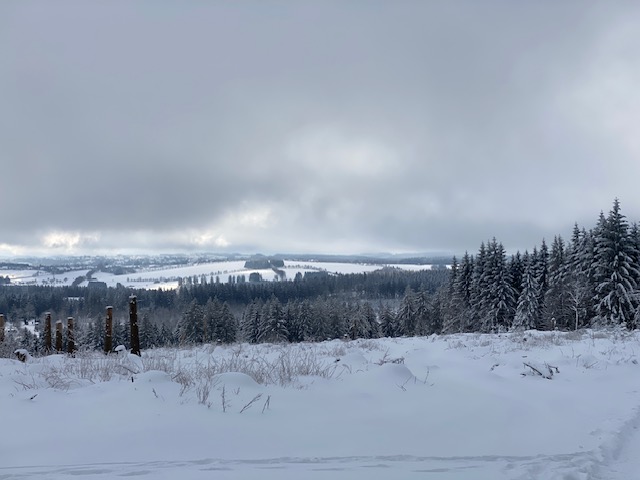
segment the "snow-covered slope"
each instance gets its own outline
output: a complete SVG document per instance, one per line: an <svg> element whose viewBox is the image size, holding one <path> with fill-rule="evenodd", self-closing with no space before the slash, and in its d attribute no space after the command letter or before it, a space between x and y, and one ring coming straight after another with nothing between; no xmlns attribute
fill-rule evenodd
<svg viewBox="0 0 640 480"><path fill-rule="evenodd" d="M180 266L166 266L154 268L141 269L135 273L115 274L99 271L92 274L93 280L104 282L109 286L114 287L119 284L128 287L146 289L173 289L178 287L178 278L197 277L199 281L203 275L207 282L214 281L229 282L229 277L243 275L247 281L250 274L254 272L260 273L265 281L270 281L276 278L275 272L270 269L258 270L244 268L245 260L238 261L225 261L202 263ZM430 269L432 265L414 265L410 264L394 265L324 262L316 262L312 261L298 262L285 261L285 266L281 269L286 275L286 279L294 279L297 273L320 271L325 271L329 273L357 273L370 272L387 266L399 268L406 270L419 270ZM47 285L56 286L71 285L76 278L87 274L87 270L71 271L55 275L41 270L0 270L0 275L10 277L12 284L20 285ZM79 284L86 287L86 280Z"/></svg>
<svg viewBox="0 0 640 480"><path fill-rule="evenodd" d="M144 352L141 360L133 356L104 358L101 354L80 354L75 358L56 355L22 364L14 360L0 359L0 401L4 432L0 456L0 478L108 478L134 476L157 479L380 479L399 478L480 479L568 479L625 478L638 467L633 448L640 446L640 369L637 358L640 334L621 331L587 331L575 333L532 332L497 335L473 334L414 338L324 342L319 344L205 346L188 350L160 350Z"/></svg>

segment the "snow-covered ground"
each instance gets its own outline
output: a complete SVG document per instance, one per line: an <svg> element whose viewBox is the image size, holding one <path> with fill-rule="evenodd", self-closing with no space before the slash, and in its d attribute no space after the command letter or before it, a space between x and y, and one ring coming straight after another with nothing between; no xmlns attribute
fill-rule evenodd
<svg viewBox="0 0 640 480"><path fill-rule="evenodd" d="M116 478L125 475L157 479L361 479L420 478L477 480L524 479L634 479L640 474L640 366L638 360L640 333L592 330L575 333L531 332L496 335L472 334L415 338L323 342L318 344L205 346L188 350L156 350L119 358L85 353L71 359L61 355L33 359L27 365L10 359L0 359L0 404L3 432L0 448L0 479Z"/></svg>
<svg viewBox="0 0 640 480"><path fill-rule="evenodd" d="M147 269L141 269L135 273L117 275L105 272L96 272L91 276L95 280L104 282L109 286L114 287L118 284L128 287L146 289L173 289L178 287L178 277L186 278L196 276L199 280L204 275L208 283L217 277L221 283L228 283L231 276L244 275L247 281L252 272L259 272L265 281L275 280L276 275L271 269L257 270L244 268L245 260L240 261L224 261L203 263L183 266L169 266ZM353 263L317 262L311 261L299 262L285 261L284 271L287 279L294 279L297 273L324 271L331 273L357 273L370 272L388 266L412 271L430 269L432 265L420 265L406 264L390 265ZM0 276L9 276L13 284L22 285L47 285L58 286L71 285L77 277L86 275L88 270L71 271L56 275L40 270L0 270ZM86 286L88 281L84 281L79 285Z"/></svg>

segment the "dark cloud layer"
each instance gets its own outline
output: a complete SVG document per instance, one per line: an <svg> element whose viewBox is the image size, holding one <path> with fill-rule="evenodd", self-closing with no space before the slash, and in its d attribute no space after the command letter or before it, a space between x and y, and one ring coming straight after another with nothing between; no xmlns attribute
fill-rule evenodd
<svg viewBox="0 0 640 480"><path fill-rule="evenodd" d="M634 3L469 1L439 2L400 1L306 2L269 1L223 2L114 1L110 2L8 0L0 4L0 124L1 167L0 253L209 250L312 251L325 252L475 250L481 241L496 235L509 249L528 248L557 233L567 235L574 221L590 226L617 196L630 220L640 220L640 143L634 128L640 121L639 7Z"/></svg>

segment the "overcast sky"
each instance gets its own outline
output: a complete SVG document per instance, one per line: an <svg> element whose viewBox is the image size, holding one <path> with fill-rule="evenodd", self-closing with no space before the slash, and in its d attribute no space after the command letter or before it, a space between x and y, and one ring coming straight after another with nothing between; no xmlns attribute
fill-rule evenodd
<svg viewBox="0 0 640 480"><path fill-rule="evenodd" d="M629 221L640 220L640 2L583 1L270 1L2 0L0 10L0 255L203 251L355 253L382 252L477 251L480 242L495 236L509 251L529 249L556 234L569 237L574 221L590 229L602 209L606 213L617 196Z"/></svg>

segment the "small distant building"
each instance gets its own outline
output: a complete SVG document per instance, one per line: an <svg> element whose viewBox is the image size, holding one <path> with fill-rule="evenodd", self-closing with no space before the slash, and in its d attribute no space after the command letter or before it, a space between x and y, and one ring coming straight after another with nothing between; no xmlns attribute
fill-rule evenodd
<svg viewBox="0 0 640 480"><path fill-rule="evenodd" d="M93 289L107 289L107 285L106 282L94 280L92 280L88 282L88 288Z"/></svg>

